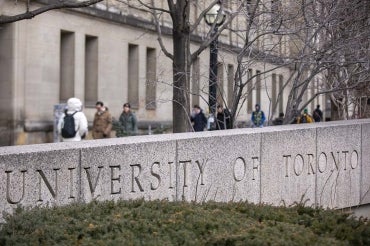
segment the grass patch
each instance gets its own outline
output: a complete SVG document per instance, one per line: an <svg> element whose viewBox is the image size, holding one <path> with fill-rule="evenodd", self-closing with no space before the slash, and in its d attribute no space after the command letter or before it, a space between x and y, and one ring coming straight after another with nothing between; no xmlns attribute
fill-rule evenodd
<svg viewBox="0 0 370 246"><path fill-rule="evenodd" d="M220 203L210 202L202 204L179 202L134 200L136 201L118 201L94 202L87 204L75 204L62 207L25 209L19 208L11 215L6 215L6 222L0 226L0 245L146 245L370 245L370 225L364 219L352 219L349 214L333 210L326 210L304 207L299 205L287 208L256 205L245 203Z"/></svg>

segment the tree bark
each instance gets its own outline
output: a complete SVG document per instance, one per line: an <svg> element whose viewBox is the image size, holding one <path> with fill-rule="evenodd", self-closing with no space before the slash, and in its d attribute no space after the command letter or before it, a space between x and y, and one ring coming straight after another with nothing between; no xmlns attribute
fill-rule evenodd
<svg viewBox="0 0 370 246"><path fill-rule="evenodd" d="M173 64L173 113L173 133L189 131L190 127L189 120L190 107L189 102L189 95L187 86L188 82L187 82L186 59L186 52L185 48L186 42L185 38L183 34L174 29L173 34L174 57Z"/></svg>
<svg viewBox="0 0 370 246"><path fill-rule="evenodd" d="M188 64L189 50L188 46L190 37L189 32L190 29L189 24L189 6L188 1L179 1L174 6L174 12L172 12L173 28L173 104L172 114L173 118L173 133L190 131L191 127L189 117L190 113L189 90L190 92L189 83L189 72L190 64Z"/></svg>

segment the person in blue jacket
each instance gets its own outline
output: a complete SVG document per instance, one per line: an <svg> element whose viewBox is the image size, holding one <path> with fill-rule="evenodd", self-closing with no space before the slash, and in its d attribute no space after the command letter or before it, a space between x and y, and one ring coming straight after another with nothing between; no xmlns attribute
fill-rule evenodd
<svg viewBox="0 0 370 246"><path fill-rule="evenodd" d="M260 105L258 104L257 104L255 106L255 111L253 111L251 118L252 123L252 127L263 127L265 120L266 120L264 112L260 109Z"/></svg>

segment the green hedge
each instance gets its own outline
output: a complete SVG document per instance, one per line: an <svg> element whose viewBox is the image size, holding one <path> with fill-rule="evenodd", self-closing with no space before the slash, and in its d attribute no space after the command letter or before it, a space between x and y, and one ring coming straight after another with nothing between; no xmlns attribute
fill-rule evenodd
<svg viewBox="0 0 370 246"><path fill-rule="evenodd" d="M179 202L135 200L137 201L101 202L94 202L87 204L74 204L63 207L26 209L19 208L11 215L6 215L6 222L0 226L0 245L146 245L370 245L370 226L366 220L352 218L348 213L332 210L326 210L310 208L299 205L292 207L275 207L249 204L245 203L220 203L210 202L202 204Z"/></svg>

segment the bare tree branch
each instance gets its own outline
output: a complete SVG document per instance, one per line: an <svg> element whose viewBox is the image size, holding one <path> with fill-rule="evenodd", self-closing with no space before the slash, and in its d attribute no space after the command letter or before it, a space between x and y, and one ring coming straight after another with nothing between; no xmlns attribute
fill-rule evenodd
<svg viewBox="0 0 370 246"><path fill-rule="evenodd" d="M210 44L216 37L220 35L222 31L224 31L236 16L237 16L238 12L239 11L237 11L229 15L228 15L226 22L222 25L222 26L217 29L217 32L214 32L216 24L216 22L212 25L208 33L207 33L203 43L201 43L197 50L192 53L191 56L191 60L194 61L204 50L208 48ZM222 11L222 5L221 8L218 14L220 15Z"/></svg>
<svg viewBox="0 0 370 246"><path fill-rule="evenodd" d="M198 29L198 27L200 23L204 18L205 14L216 4L220 1L218 0L214 0L213 2L209 4L209 6L202 11L199 15L197 19L194 23L190 28L190 33L193 33L194 32L197 27Z"/></svg>
<svg viewBox="0 0 370 246"><path fill-rule="evenodd" d="M78 8L87 7L94 4L103 1L101 0L91 0L87 1L80 2L72 1L59 1L49 5L47 5L31 11L29 11L28 3L27 5L27 9L25 13L20 14L12 16L0 16L0 24L5 24L15 22L21 20L34 18L36 16L51 10L67 8Z"/></svg>
<svg viewBox="0 0 370 246"><path fill-rule="evenodd" d="M167 10L162 8L158 8L154 6L154 1L150 2L152 3L152 6L149 5L144 3L143 1L139 0L137 0L138 2L148 9L150 9L154 11L158 11L170 14L170 11Z"/></svg>
<svg viewBox="0 0 370 246"><path fill-rule="evenodd" d="M162 35L160 23L159 19L156 12L158 10L155 8L153 9L152 10L152 14L154 18L155 25L157 33L157 39L162 50L166 56L172 60L173 60L173 54L170 53L166 48L164 44L162 39ZM151 1L151 2L154 7L154 0Z"/></svg>

